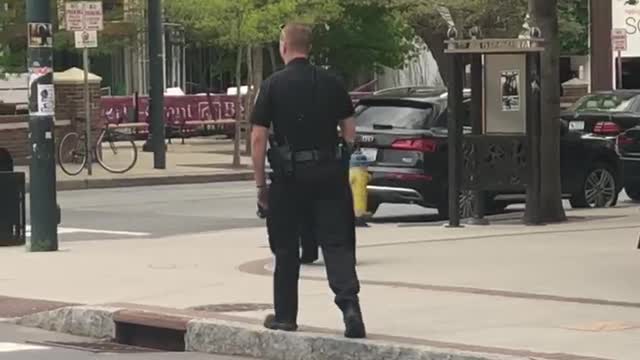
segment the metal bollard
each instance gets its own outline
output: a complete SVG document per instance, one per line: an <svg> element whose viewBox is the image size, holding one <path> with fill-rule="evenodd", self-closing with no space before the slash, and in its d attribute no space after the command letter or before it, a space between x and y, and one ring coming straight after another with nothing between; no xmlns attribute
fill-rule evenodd
<svg viewBox="0 0 640 360"><path fill-rule="evenodd" d="M354 201L354 209L357 226L367 226L367 220L372 216L368 211L368 195L367 186L371 178L371 177L368 171L368 166L369 162L364 154L357 152L351 156L349 177Z"/></svg>

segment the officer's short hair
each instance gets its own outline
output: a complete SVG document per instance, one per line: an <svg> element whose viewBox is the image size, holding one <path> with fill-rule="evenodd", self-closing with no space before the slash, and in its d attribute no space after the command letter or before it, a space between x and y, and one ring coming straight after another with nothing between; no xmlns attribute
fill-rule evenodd
<svg viewBox="0 0 640 360"><path fill-rule="evenodd" d="M283 26L281 36L281 41L286 41L287 45L293 50L305 53L307 53L311 50L312 42L312 29L309 25L301 23L289 23Z"/></svg>

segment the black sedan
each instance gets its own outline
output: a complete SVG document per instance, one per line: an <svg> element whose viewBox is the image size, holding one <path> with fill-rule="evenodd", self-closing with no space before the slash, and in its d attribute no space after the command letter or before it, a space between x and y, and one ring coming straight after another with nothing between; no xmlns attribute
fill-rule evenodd
<svg viewBox="0 0 640 360"><path fill-rule="evenodd" d="M627 195L632 199L636 201L640 201L640 126L629 129L617 137L616 148L623 162L624 172L624 185Z"/></svg>
<svg viewBox="0 0 640 360"><path fill-rule="evenodd" d="M383 92L361 100L356 112L357 130L357 144L372 163L369 169L373 178L369 185L369 211L374 213L382 203L395 203L414 204L437 209L443 217L448 214L447 179L447 98L445 89L440 90L415 88ZM562 181L563 192L574 207L604 207L615 206L622 187L620 161L611 142L597 137L588 137L578 132L569 131L565 122L561 141ZM499 212L510 204L524 201L524 194L492 193L487 195L488 211ZM471 197L464 193L461 197L462 216L471 216ZM466 133L470 130L468 121L465 125ZM468 114L468 99L465 105Z"/></svg>
<svg viewBox="0 0 640 360"><path fill-rule="evenodd" d="M568 122L571 130L608 137L614 137L627 130L640 124L640 90L616 90L612 91L597 92L585 96L580 99L570 108L561 115L562 119Z"/></svg>

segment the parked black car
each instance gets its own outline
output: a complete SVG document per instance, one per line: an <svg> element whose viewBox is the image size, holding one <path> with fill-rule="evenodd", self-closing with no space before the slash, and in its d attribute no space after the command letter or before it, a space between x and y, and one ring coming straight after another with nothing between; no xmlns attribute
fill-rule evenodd
<svg viewBox="0 0 640 360"><path fill-rule="evenodd" d="M447 142L447 98L446 89L403 88L381 92L361 100L356 112L357 130L357 144L372 163L369 169L373 177L369 186L369 210L374 213L382 203L399 203L414 204L437 209L442 216L447 216L448 195ZM569 131L568 124L563 122L561 153L563 192L574 207L602 207L615 206L622 185L621 176L621 165L612 142L598 137L589 137L577 132ZM512 203L524 202L524 194L502 193L487 194L488 211L499 212ZM460 196L463 216L471 215L471 198L467 192ZM471 131L468 117L464 124L466 134ZM464 103L468 114L470 105L468 98Z"/></svg>
<svg viewBox="0 0 640 360"><path fill-rule="evenodd" d="M561 114L561 118L568 122L571 130L579 131L585 133L591 133L602 136L614 137L627 130L640 124L640 90L615 90L611 91L596 92L585 96L580 99L571 107Z"/></svg>
<svg viewBox="0 0 640 360"><path fill-rule="evenodd" d="M616 144L616 149L623 162L624 174L624 185L627 195L632 199L636 201L640 201L640 126L629 129L617 137Z"/></svg>

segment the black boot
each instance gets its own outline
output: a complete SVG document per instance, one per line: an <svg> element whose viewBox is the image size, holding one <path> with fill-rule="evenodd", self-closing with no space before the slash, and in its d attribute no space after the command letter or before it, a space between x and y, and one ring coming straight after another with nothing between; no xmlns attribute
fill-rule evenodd
<svg viewBox="0 0 640 360"><path fill-rule="evenodd" d="M292 332L297 330L297 324L294 322L277 321L275 315L271 314L266 317L264 323L265 328L273 330L278 330L283 331Z"/></svg>
<svg viewBox="0 0 640 360"><path fill-rule="evenodd" d="M345 326L345 337L357 339L366 338L366 332L361 311L359 304L351 304L343 306L343 314Z"/></svg>

